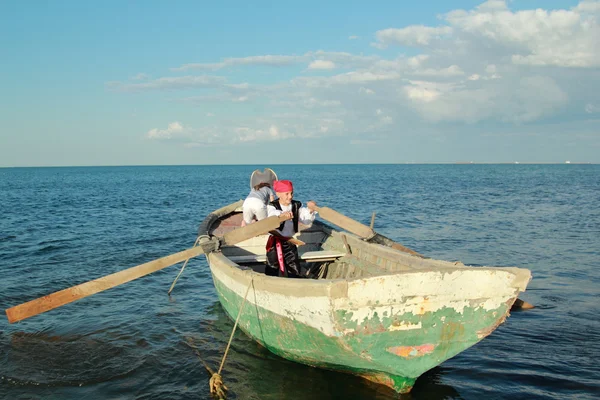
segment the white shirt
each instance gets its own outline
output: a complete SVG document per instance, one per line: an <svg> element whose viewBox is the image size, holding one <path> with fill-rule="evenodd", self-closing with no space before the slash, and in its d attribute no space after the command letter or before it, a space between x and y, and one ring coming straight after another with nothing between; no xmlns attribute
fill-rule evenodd
<svg viewBox="0 0 600 400"><path fill-rule="evenodd" d="M310 226L315 219L317 213L316 211L312 211L306 207L300 207L299 212L299 223ZM292 219L284 222L283 230L276 229L282 236L291 237L295 234L293 223ZM277 209L273 206L269 204L267 207L268 216L279 216L281 213L293 210L292 209L292 205L285 206L280 204L282 209L281 211Z"/></svg>

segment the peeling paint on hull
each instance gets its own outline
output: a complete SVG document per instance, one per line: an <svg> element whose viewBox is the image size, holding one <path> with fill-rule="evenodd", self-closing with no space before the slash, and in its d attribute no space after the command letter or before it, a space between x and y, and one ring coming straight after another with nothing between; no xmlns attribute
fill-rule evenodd
<svg viewBox="0 0 600 400"><path fill-rule="evenodd" d="M345 290L340 290L334 283L266 277L248 270L242 271L223 262L211 255L209 259L215 287L222 305L233 320L237 317L247 287L252 284L239 324L242 330L272 352L284 358L308 365L357 375L392 388L401 393L408 392L420 375L478 342L505 319L518 292L508 284L512 279L498 271L494 291L488 298L479 297L483 292L464 287L471 294L459 298L455 287L447 288L446 280L466 279L470 281L488 279L485 271L465 270L461 276L451 274L445 277L435 273L407 274L398 279L393 276L357 280L349 283ZM294 285L304 285L304 296L286 295L286 290L292 291ZM276 290L278 285L288 285L292 289ZM420 296L414 288L416 281L420 282ZM430 288L428 295L423 295L423 288ZM272 285L275 290L264 290Z"/></svg>

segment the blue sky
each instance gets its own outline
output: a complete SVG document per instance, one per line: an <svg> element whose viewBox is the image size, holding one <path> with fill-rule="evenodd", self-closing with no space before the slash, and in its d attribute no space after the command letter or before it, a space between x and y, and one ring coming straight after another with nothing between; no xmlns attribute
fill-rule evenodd
<svg viewBox="0 0 600 400"><path fill-rule="evenodd" d="M493 162L600 162L600 1L502 0L479 1L281 2L117 1L87 2L65 0L57 2L0 1L0 167L23 166L318 163Z"/></svg>

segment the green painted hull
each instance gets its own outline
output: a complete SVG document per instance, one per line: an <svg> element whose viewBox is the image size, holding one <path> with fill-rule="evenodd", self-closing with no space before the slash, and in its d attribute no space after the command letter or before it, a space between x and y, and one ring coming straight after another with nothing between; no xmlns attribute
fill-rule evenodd
<svg viewBox="0 0 600 400"><path fill-rule="evenodd" d="M236 319L244 303L238 325L243 331L272 352L286 359L313 366L357 375L404 393L410 390L419 376L483 339L505 320L519 293L525 290L531 278L530 270L511 267L468 267L461 263L424 258L406 253L406 249L388 239L367 241L347 232L340 232L316 220L311 227L301 229L296 238L306 244L299 247L299 251L322 253L323 261L331 261L331 252L341 254L334 257L334 262L322 265L317 279L288 279L266 276L261 273L259 256L264 256L267 235L261 235L234 245L226 245L207 255L215 287L222 305L232 319ZM215 211L200 225L199 234L207 236L224 234L238 228L241 222L238 202Z"/></svg>
<svg viewBox="0 0 600 400"><path fill-rule="evenodd" d="M374 314L358 323L353 316L355 309L331 309L332 321L337 330L337 335L328 335L297 320L292 315L280 315L247 300L240 318L239 327L247 334L272 352L286 359L308 365L357 375L392 388L401 393L409 392L415 381L420 375L478 342L494 330L505 318L512 302L508 302L495 309L485 309L481 307L465 307L460 314L452 308L439 308L435 312L411 313L391 316ZM216 278L213 272L214 282L221 304L232 319L236 319L244 299Z"/></svg>

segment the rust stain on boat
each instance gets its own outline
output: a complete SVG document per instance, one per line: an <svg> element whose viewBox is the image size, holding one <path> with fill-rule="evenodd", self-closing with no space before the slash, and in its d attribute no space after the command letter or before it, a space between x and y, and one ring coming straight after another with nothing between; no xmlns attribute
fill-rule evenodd
<svg viewBox="0 0 600 400"><path fill-rule="evenodd" d="M418 315L423 315L428 311L430 306L429 303L429 298L425 296L421 304Z"/></svg>
<svg viewBox="0 0 600 400"><path fill-rule="evenodd" d="M375 383L384 385L389 387L393 387L394 383L393 379L389 376L385 374L379 373L371 373L367 374L358 374L358 376L360 376L370 381Z"/></svg>
<svg viewBox="0 0 600 400"><path fill-rule="evenodd" d="M464 327L462 323L448 322L444 324L440 340L441 342L450 343L456 341L462 341L464 334Z"/></svg>
<svg viewBox="0 0 600 400"><path fill-rule="evenodd" d="M409 359L423 356L424 355L429 354L433 352L435 348L435 344L424 344L417 346L401 346L391 347L387 349L387 351L398 356Z"/></svg>

